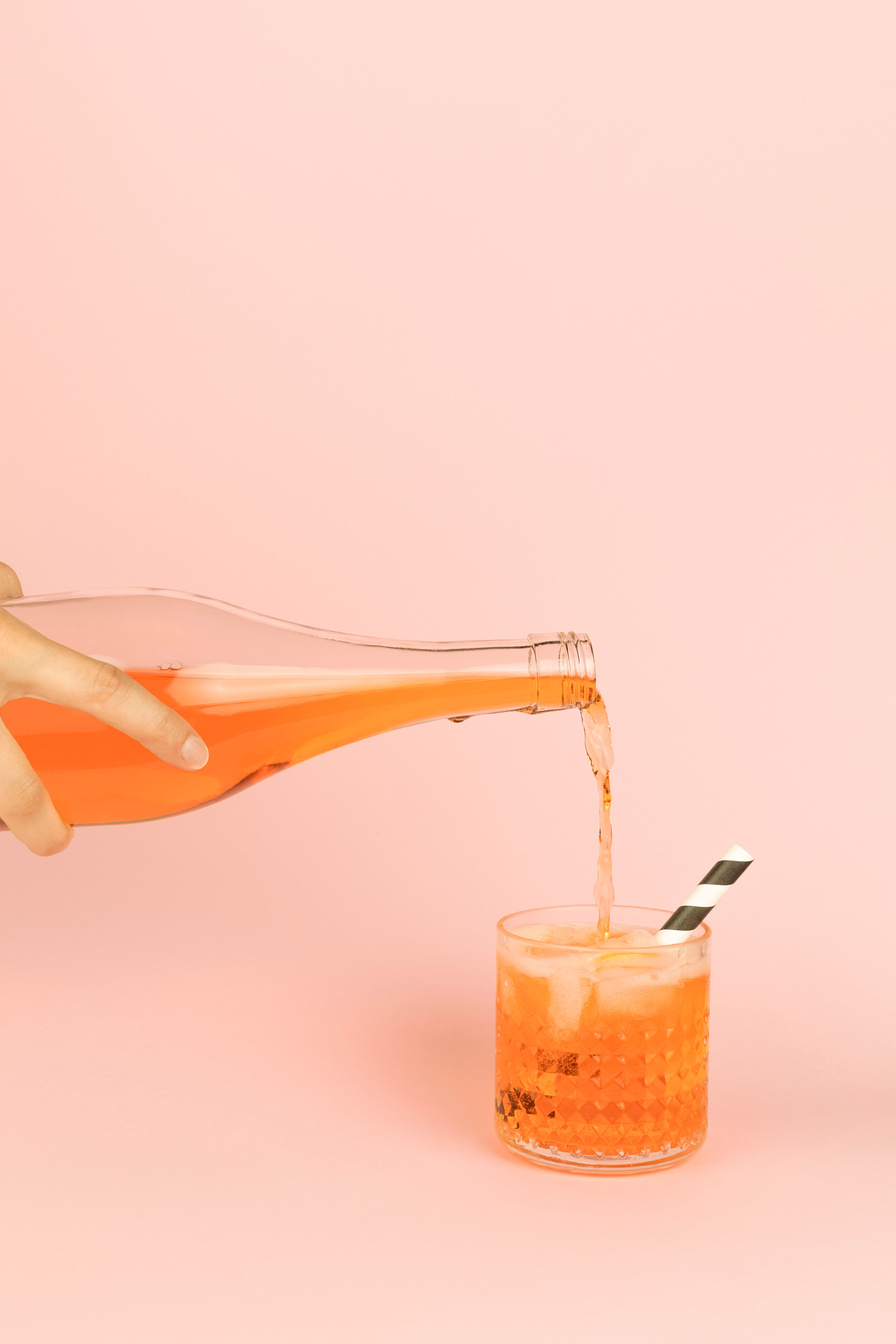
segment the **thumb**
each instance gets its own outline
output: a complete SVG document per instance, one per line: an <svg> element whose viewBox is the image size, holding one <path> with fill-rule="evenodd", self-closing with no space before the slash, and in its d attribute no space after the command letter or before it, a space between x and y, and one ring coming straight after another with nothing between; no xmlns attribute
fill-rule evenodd
<svg viewBox="0 0 896 1344"><path fill-rule="evenodd" d="M23 592L21 584L14 570L4 563L0 561L0 603L23 597Z"/></svg>

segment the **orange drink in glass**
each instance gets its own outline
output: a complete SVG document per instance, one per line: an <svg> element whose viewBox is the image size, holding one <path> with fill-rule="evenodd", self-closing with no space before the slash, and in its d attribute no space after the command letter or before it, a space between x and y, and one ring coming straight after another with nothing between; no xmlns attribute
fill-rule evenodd
<svg viewBox="0 0 896 1344"><path fill-rule="evenodd" d="M620 1174L665 1168L684 1160L700 1146L706 1134L710 930L703 924L678 944L660 944L653 933L667 920L669 910L615 905L610 935L601 937L595 905L537 908L509 915L498 923L497 1003L496 1131L503 1144L531 1161L580 1173Z"/></svg>

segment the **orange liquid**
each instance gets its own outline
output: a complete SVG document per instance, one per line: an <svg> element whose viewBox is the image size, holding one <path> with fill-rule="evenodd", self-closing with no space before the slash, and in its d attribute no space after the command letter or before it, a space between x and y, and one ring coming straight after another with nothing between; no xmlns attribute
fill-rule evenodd
<svg viewBox="0 0 896 1344"><path fill-rule="evenodd" d="M135 821L178 813L210 802L287 767L342 745L412 723L504 709L528 708L533 690L528 677L496 676L461 677L432 675L402 680L375 676L369 672L339 675L259 669L225 673L128 669L131 676L190 722L209 747L210 759L202 770L188 773L165 764L133 740L84 713L29 698L4 705L1 716L45 784L62 818L70 824Z"/></svg>
<svg viewBox="0 0 896 1344"><path fill-rule="evenodd" d="M499 1138L512 1147L535 1148L550 1160L552 1148L564 1155L615 1159L655 1157L660 1165L665 1157L697 1147L706 1133L709 967L690 966L689 973L660 972L653 984L648 970L614 970L614 978L602 981L601 973L577 977L560 984L552 976L523 973L518 955L498 951L496 1126Z"/></svg>
<svg viewBox="0 0 896 1344"><path fill-rule="evenodd" d="M613 763L613 751L608 716L602 696L598 693L593 703L581 711L587 755L598 786L599 809L598 818L598 853L597 874L593 895L599 911L599 931L605 936L609 933L611 913L615 897L612 870L612 843L610 770Z"/></svg>

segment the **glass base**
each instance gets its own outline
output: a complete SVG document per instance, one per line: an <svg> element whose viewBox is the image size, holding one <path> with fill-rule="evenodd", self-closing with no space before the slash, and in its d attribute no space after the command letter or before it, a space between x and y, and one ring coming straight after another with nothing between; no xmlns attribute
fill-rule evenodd
<svg viewBox="0 0 896 1344"><path fill-rule="evenodd" d="M510 1139L497 1130L499 1141L510 1151L536 1164L575 1174L619 1176L662 1170L680 1164L694 1154L704 1142L706 1134L704 1130L689 1143L673 1148L669 1147L656 1152L646 1152L635 1155L627 1154L620 1155L590 1154L562 1151L555 1147L543 1147L532 1141Z"/></svg>

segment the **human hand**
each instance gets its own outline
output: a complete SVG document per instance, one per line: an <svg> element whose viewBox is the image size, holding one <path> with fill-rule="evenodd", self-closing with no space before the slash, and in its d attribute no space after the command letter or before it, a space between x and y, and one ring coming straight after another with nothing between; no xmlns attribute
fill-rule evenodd
<svg viewBox="0 0 896 1344"><path fill-rule="evenodd" d="M168 764L187 770L200 769L208 761L208 750L189 723L114 665L93 659L46 638L0 606L0 707L12 700L29 696L85 712L132 738ZM0 719L0 828L4 825L36 855L49 856L63 851L73 838L73 830L59 816L45 788L12 735ZM0 603L23 596L21 585L13 570L0 562Z"/></svg>

